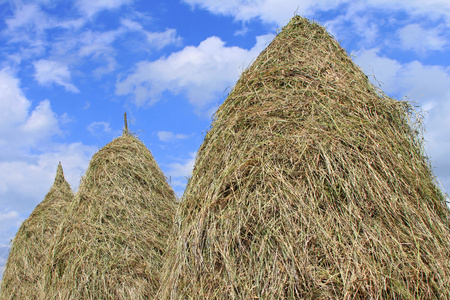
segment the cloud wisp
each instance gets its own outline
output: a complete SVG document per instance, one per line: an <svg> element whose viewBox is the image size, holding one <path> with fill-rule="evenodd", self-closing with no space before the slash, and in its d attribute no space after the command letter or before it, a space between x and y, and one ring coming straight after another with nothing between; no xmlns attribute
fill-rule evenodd
<svg viewBox="0 0 450 300"><path fill-rule="evenodd" d="M56 61L42 59L34 62L35 72L34 76L38 83L45 86L51 86L52 84L56 84L64 87L68 91L78 93L79 89L71 83L71 73L68 66L66 64Z"/></svg>
<svg viewBox="0 0 450 300"><path fill-rule="evenodd" d="M172 142L178 140L186 139L190 137L189 135L184 134L174 133L170 131L158 131L157 133L158 139L162 142Z"/></svg>

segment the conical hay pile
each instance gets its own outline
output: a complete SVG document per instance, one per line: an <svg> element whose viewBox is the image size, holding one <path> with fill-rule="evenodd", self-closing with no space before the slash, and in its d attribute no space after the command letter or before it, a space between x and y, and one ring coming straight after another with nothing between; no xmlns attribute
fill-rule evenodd
<svg viewBox="0 0 450 300"><path fill-rule="evenodd" d="M437 188L418 134L410 124L408 104L380 95L338 44L321 26L297 16L282 31L243 74L233 90L216 114L213 124L198 153L193 173L180 205L178 232L165 265L163 284L159 293L159 299L428 299L450 297L450 267L449 214L442 192Z"/></svg>
<svg viewBox="0 0 450 300"><path fill-rule="evenodd" d="M64 216L71 201L73 200L74 196L69 184L65 180L61 163L58 166L54 183L42 202L38 205L27 219L23 222L16 235L10 252L2 279L0 299L41 299L44 291L44 271L50 249L54 240L56 231Z"/></svg>
<svg viewBox="0 0 450 300"><path fill-rule="evenodd" d="M58 235L58 239L53 249L51 269L47 271L46 299L152 299L159 286L160 280L159 272L162 265L162 256L165 251L168 235L172 230L177 201L174 193L150 152L139 140L126 133L114 140L94 155L83 179L78 192Z"/></svg>

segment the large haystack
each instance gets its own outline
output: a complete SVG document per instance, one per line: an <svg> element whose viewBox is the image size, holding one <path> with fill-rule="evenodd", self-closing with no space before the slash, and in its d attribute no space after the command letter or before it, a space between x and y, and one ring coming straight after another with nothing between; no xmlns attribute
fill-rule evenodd
<svg viewBox="0 0 450 300"><path fill-rule="evenodd" d="M216 113L213 125L199 151L194 169L180 206L178 235L165 265L163 284L159 294L160 299L412 299L450 297L450 267L449 212L442 192L437 188L417 131L411 124L409 105L381 95L333 38L319 25L297 16L282 31L242 76L229 96Z"/></svg>
<svg viewBox="0 0 450 300"><path fill-rule="evenodd" d="M10 251L2 281L0 299L42 299L44 289L43 285L44 271L50 249L54 240L55 234L65 214L70 203L74 197L72 190L64 177L61 162L58 166L54 183L42 202L38 205L27 219L22 224L15 237Z"/></svg>
<svg viewBox="0 0 450 300"><path fill-rule="evenodd" d="M92 159L75 198L57 236L57 241L54 247L51 260L52 264L48 274L46 286L46 299L152 299L160 283L159 274L162 263L162 256L166 248L167 239L172 229L177 200L174 193L150 152L138 139L125 133L101 149Z"/></svg>

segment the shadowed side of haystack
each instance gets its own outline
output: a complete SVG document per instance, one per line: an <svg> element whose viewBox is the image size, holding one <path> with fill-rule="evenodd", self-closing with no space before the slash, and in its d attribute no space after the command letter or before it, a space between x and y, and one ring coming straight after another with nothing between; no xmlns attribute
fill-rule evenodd
<svg viewBox="0 0 450 300"><path fill-rule="evenodd" d="M450 267L449 214L443 194L437 187L421 143L421 137L410 120L410 105L384 96L369 83L367 78L323 27L298 16L291 21L243 74L231 93L217 112L212 126L199 150L193 172L180 205L178 230L166 261L159 299L401 299L450 297Z"/></svg>
<svg viewBox="0 0 450 300"><path fill-rule="evenodd" d="M54 183L42 202L38 205L27 219L23 222L14 239L2 279L0 299L43 299L43 282L45 265L48 263L47 258L53 242L56 231L66 213L69 203L73 200L74 196L69 184L65 180L61 163L59 163Z"/></svg>
<svg viewBox="0 0 450 300"><path fill-rule="evenodd" d="M148 149L137 139L124 130L124 134L101 149L92 159L75 198L57 236L57 241L52 251L51 266L47 273L46 294L48 299L152 299L159 286L159 273L169 233L172 229L177 200L175 195Z"/></svg>

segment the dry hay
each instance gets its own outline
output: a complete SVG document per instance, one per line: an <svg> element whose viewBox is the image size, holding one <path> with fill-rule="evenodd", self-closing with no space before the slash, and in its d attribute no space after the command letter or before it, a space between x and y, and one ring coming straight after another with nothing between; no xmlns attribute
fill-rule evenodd
<svg viewBox="0 0 450 300"><path fill-rule="evenodd" d="M51 260L51 269L47 271L46 299L151 299L159 287L159 272L162 265L162 256L165 251L167 239L172 230L177 201L176 197L150 152L138 139L125 132L122 136L112 141L93 156L74 201L57 235L57 241L53 249Z"/></svg>
<svg viewBox="0 0 450 300"><path fill-rule="evenodd" d="M386 97L369 83L367 78L323 27L296 15L242 76L215 116L212 126L199 150L193 172L180 205L178 230L164 268L163 284L158 299L429 299L450 296L450 267L449 214L443 193L437 188L430 166L423 150L421 138L410 118L412 110L408 104Z"/></svg>
<svg viewBox="0 0 450 300"><path fill-rule="evenodd" d="M47 262L48 252L50 251L57 229L61 222L71 201L73 200L74 196L69 184L65 180L61 163L59 163L54 183L42 202L36 207L28 218L23 222L14 239L11 250L9 254L2 281L0 299L42 299L44 288L44 270Z"/></svg>

